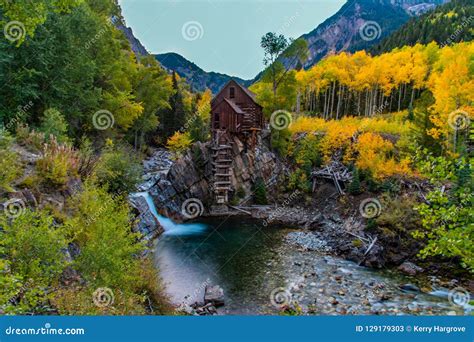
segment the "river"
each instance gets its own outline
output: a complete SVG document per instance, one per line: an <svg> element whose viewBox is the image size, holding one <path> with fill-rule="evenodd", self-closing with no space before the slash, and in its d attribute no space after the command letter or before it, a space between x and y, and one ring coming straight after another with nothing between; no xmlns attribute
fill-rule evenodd
<svg viewBox="0 0 474 342"><path fill-rule="evenodd" d="M156 241L155 261L170 297L175 304L201 302L207 285L220 285L225 292L225 305L218 310L222 314L278 314L281 303L296 302L306 311L316 314L463 314L463 308L448 301L446 289L439 288L432 294L416 291L402 291L399 287L408 284L417 284L417 280L393 272L373 270L322 252L306 251L288 242L287 235L297 230L283 227L263 227L260 222L238 218L223 218L178 225L162 217L166 232Z"/></svg>

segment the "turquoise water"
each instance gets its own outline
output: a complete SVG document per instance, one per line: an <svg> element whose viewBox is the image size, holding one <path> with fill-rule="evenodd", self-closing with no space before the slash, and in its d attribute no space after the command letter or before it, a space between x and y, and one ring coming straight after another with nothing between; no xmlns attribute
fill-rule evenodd
<svg viewBox="0 0 474 342"><path fill-rule="evenodd" d="M402 292L398 286L409 283L417 284L417 279L408 277L392 272L372 270L343 259L320 252L303 250L289 243L286 238L288 233L296 230L286 227L264 226L262 221L231 217L203 220L197 222L178 224L158 214L151 197L146 193L137 193L146 199L150 209L166 231L157 239L155 249L155 263L166 286L166 291L173 303L190 305L196 302L203 302L205 286L218 285L224 289L225 305L219 309L219 314L279 314L280 306L275 301L282 298L292 303L297 302L306 310L310 310L314 314L425 314L429 315L444 314L462 314L464 309L449 302L446 288L433 289L432 295L420 292L412 293Z"/></svg>

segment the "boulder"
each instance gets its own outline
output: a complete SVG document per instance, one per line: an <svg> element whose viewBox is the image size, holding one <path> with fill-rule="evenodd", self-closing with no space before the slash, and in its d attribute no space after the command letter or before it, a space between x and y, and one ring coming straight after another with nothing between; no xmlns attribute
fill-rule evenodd
<svg viewBox="0 0 474 342"><path fill-rule="evenodd" d="M420 267L410 262L406 261L399 266L398 265L398 270L404 273L411 275L415 275L424 271L423 268Z"/></svg>
<svg viewBox="0 0 474 342"><path fill-rule="evenodd" d="M224 292L223 290L220 286L217 285L213 286L206 286L205 290L204 299L205 304L209 304L209 303L216 307L224 305Z"/></svg>

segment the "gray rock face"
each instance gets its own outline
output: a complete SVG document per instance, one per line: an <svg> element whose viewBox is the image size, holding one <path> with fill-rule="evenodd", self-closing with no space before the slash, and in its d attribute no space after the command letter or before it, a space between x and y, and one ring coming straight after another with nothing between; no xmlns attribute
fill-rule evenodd
<svg viewBox="0 0 474 342"><path fill-rule="evenodd" d="M205 304L210 304L216 307L224 305L224 292L223 290L220 286L216 285L214 286L206 286L205 290L204 299Z"/></svg>
<svg viewBox="0 0 474 342"><path fill-rule="evenodd" d="M170 153L157 152L145 163L148 167L145 179L146 186L142 185L141 189L147 187L159 211L169 217L183 220L184 218L181 214L181 205L188 198L198 198L203 204L205 213L209 212L214 201L212 178L212 160L210 144L197 142L186 154L172 162ZM277 195L276 182L286 171L284 166L261 139L255 148L246 150L242 142L235 138L232 143L233 151L233 163L231 181L231 186L234 194L241 188L245 193L246 197L240 200L250 204L252 199L252 189L256 180L260 178L267 184L267 197L271 199ZM159 167L160 173L156 172Z"/></svg>
<svg viewBox="0 0 474 342"><path fill-rule="evenodd" d="M136 216L136 222L137 222L133 228L135 232L138 232L142 234L144 239L148 241L152 240L159 235L164 231L163 227L160 224L157 219L151 211L144 197L140 196L134 196L129 198L129 202L134 209Z"/></svg>

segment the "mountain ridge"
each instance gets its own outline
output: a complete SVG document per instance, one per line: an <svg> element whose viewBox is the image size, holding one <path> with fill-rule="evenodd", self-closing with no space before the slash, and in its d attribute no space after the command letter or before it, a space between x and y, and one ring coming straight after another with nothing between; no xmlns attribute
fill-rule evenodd
<svg viewBox="0 0 474 342"><path fill-rule="evenodd" d="M354 52L358 50L367 49L390 35L408 21L412 16L421 14L431 10L439 5L449 2L449 0L405 0L401 1L393 0L349 0L337 12L311 31L298 37L307 40L309 50L308 59L302 63L304 68L309 68L325 57L345 51ZM291 63L287 60L283 59L284 64L292 68L296 68L298 62Z"/></svg>
<svg viewBox="0 0 474 342"><path fill-rule="evenodd" d="M173 52L166 53L156 54L153 55L162 66L169 71L175 71L182 77L186 78L194 90L203 91L207 88L211 90L215 95L229 80L233 79L243 86L247 87L251 85L253 80L246 80L239 77L233 76L227 74L211 71L205 71L196 64L177 53Z"/></svg>

